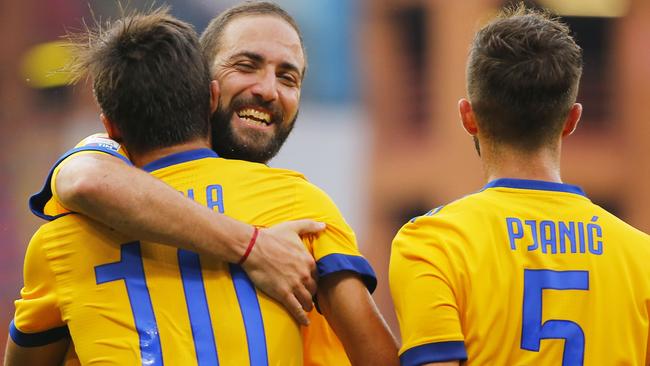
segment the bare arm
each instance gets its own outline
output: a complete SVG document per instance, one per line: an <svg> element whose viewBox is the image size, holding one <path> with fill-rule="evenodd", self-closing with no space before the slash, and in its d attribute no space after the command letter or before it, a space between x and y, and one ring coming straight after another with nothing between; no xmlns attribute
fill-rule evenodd
<svg viewBox="0 0 650 366"><path fill-rule="evenodd" d="M61 168L56 178L56 191L62 204L70 210L84 214L125 234L145 240L158 242L212 256L225 261L237 263L244 253L253 234L253 227L217 213L183 196L163 182L142 171L129 167L117 158L106 154L83 154L71 157ZM307 220L301 220L277 225L268 229L261 230L255 246L243 267L258 288L283 304L301 324L308 324L307 317L303 310L311 310L311 295L317 290L313 275L316 264L303 245L298 234L314 233L323 230L326 225Z"/></svg>
<svg viewBox="0 0 650 366"><path fill-rule="evenodd" d="M62 364L70 342L68 338L62 339L53 343L44 346L32 347L22 347L13 342L12 337L8 337L7 343L5 351L4 366L20 366L29 365L52 366L59 366Z"/></svg>
<svg viewBox="0 0 650 366"><path fill-rule="evenodd" d="M327 276L320 281L318 291L318 299L320 308L342 343L353 366L366 365L399 365L397 344L388 327L379 312L372 298L360 278L349 272L339 272Z"/></svg>

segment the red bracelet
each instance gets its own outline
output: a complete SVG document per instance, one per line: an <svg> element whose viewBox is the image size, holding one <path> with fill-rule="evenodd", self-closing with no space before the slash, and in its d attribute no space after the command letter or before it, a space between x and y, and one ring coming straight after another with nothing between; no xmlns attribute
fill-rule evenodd
<svg viewBox="0 0 650 366"><path fill-rule="evenodd" d="M258 238L259 231L258 227L254 226L254 231L247 248L245 252L239 261L238 264L239 265L243 264L245 262L253 248L256 242L257 236Z"/></svg>

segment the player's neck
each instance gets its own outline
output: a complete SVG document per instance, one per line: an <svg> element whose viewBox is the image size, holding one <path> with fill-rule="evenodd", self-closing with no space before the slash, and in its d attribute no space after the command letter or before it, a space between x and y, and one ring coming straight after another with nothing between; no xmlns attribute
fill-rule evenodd
<svg viewBox="0 0 650 366"><path fill-rule="evenodd" d="M196 139L188 142L153 150L145 153L129 155L131 160L135 166L140 167L157 160L172 154L203 148L210 148L210 146L207 139Z"/></svg>
<svg viewBox="0 0 650 366"><path fill-rule="evenodd" d="M544 149L534 152L523 152L513 149L502 148L497 151L489 148L482 152L482 158L488 182L500 178L509 178L533 180L537 180L561 183L559 150Z"/></svg>

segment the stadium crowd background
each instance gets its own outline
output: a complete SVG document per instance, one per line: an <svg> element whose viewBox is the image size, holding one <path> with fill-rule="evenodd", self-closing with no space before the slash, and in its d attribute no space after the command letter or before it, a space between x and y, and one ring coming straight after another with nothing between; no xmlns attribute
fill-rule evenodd
<svg viewBox="0 0 650 366"><path fill-rule="evenodd" d="M397 330L387 287L386 267L392 237L405 221L484 185L481 169L470 139L462 130L457 116L457 100L464 95L464 68L469 43L475 30L505 1L493 0L428 1L422 0L284 0L277 2L295 16L305 36L309 67L302 93L302 106L296 129L272 165L300 171L331 195L358 235L361 249L376 268L380 285L374 296L392 327ZM118 15L116 1L26 0L0 2L0 254L0 324L8 325L13 313L13 303L22 284L21 269L26 243L41 221L29 213L27 197L40 188L48 170L58 156L88 134L102 130L89 85L65 86L65 75L54 73L67 58L55 42L68 30L81 28L81 18L92 24L92 15L104 19ZM650 230L650 4L648 0L539 0L528 4L549 7L564 17L584 50L585 67L579 100L585 106L581 126L565 145L564 181L582 186L591 199L644 231ZM212 17L238 0L167 0L174 15L195 25L200 33ZM130 7L147 7L151 2L130 1ZM0 331L0 345L4 345L6 332Z"/></svg>

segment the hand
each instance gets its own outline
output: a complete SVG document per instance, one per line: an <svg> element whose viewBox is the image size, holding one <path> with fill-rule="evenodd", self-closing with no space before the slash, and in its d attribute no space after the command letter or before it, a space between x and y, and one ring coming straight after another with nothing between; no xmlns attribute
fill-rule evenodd
<svg viewBox="0 0 650 366"><path fill-rule="evenodd" d="M316 291L316 265L314 259L306 249L299 235L318 233L325 229L326 225L310 220L299 220L282 223L265 229L260 229L256 243L246 261L242 266L256 287L272 298L280 302L301 325L308 325L309 321L305 312L313 309L312 298Z"/></svg>

